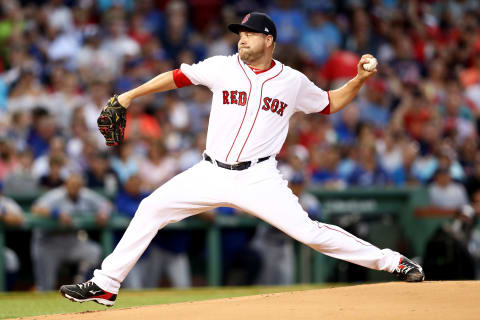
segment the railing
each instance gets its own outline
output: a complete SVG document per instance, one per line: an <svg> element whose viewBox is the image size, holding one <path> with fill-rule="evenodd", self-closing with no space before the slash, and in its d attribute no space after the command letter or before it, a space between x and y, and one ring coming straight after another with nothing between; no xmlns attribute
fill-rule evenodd
<svg viewBox="0 0 480 320"><path fill-rule="evenodd" d="M322 211L322 220L327 223L339 215L350 215L355 214L363 216L374 215L396 215L400 227L406 236L411 242L416 255L423 255L425 244L430 237L432 233L445 218L424 218L415 216L415 209L429 204L426 190L421 188L406 188L402 189L386 188L361 188L342 190L327 190L319 188L309 190L321 201ZM166 229L176 229L187 230L200 229L205 230L206 234L205 240L208 254L207 261L207 280L209 285L216 286L220 284L221 256L220 230L224 228L235 228L240 227L255 228L261 220L245 215L236 216L216 216L214 221L210 222L194 217L172 224L167 225ZM92 217L74 217L72 228L77 229L100 230L103 249L105 256L113 250L113 231L118 230L123 230L129 225L129 219L119 215L113 215L108 224L103 227L97 225ZM332 270L332 259L316 253L313 265L313 282L325 282ZM25 222L17 228L28 230L39 228L54 230L65 228L58 221L27 215ZM0 224L0 275L4 275L3 249L4 245L5 227ZM20 197L13 196L26 211L39 194ZM0 276L0 291L4 289L4 277ZM377 239L377 243L381 244L383 239Z"/></svg>
<svg viewBox="0 0 480 320"><path fill-rule="evenodd" d="M172 224L167 225L165 229L175 230L176 229L186 230L203 229L206 233L205 244L208 249L207 266L207 277L208 285L212 286L216 286L220 285L221 264L220 229L244 227L252 228L258 225L259 220L250 216L240 215L235 216L216 216L213 222L206 221L195 217ZM95 221L94 216L86 217L74 217L71 226L67 227L61 225L59 221L49 218L41 218L27 213L25 220L21 226L8 228L15 229L30 230L34 229L57 230L99 230L101 235L101 244L103 249L104 257L113 251L113 232L116 230L125 230L131 220L124 216L116 214L113 215L105 226L99 226ZM5 225L0 224L0 291L4 291L5 287L4 266L4 259L3 250L5 242Z"/></svg>

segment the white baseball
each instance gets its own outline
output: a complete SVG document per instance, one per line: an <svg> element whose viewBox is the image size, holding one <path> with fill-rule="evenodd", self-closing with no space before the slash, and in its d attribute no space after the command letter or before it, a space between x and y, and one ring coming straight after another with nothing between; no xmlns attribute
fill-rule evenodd
<svg viewBox="0 0 480 320"><path fill-rule="evenodd" d="M376 58L366 58L367 62L362 65L363 69L367 71L372 71L377 67L378 63Z"/></svg>

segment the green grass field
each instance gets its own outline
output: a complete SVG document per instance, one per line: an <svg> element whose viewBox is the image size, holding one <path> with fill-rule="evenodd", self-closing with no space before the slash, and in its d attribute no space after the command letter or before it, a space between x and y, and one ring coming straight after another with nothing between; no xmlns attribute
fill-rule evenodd
<svg viewBox="0 0 480 320"><path fill-rule="evenodd" d="M123 308L147 305L153 305L224 298L290 291L294 291L323 288L328 286L322 285L296 285L298 286L278 287L241 287L207 288L197 288L185 290L166 289L160 290L151 290L137 291L121 290L114 308ZM0 293L0 319L40 315L81 312L92 310L104 310L108 308L91 302L81 304L71 302L63 297L57 292L40 293L21 292L15 293ZM328 285L329 288L335 285Z"/></svg>

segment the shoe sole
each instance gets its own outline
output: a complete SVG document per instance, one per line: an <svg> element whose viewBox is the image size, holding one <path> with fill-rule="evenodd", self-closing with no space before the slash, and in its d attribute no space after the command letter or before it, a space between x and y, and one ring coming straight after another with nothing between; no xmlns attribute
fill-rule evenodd
<svg viewBox="0 0 480 320"><path fill-rule="evenodd" d="M97 303L108 307L111 307L115 304L113 303L115 302L104 299L98 298L79 299L73 297L67 294L68 293L61 292L62 296L69 300L73 302L77 302L81 303L85 302L92 301Z"/></svg>
<svg viewBox="0 0 480 320"><path fill-rule="evenodd" d="M425 276L423 275L425 274L419 274L415 275L411 275L406 277L405 281L408 282L420 282L424 281Z"/></svg>
<svg viewBox="0 0 480 320"><path fill-rule="evenodd" d="M424 281L424 277L422 276L423 277L418 277L406 279L405 281L408 282L422 282Z"/></svg>

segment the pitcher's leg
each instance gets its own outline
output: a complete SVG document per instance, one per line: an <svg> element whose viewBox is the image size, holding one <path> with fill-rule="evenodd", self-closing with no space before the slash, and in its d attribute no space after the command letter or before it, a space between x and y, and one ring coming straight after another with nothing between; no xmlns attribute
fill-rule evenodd
<svg viewBox="0 0 480 320"><path fill-rule="evenodd" d="M103 262L100 270L95 270L93 282L106 291L117 294L121 283L160 229L169 223L176 222L195 214L208 210L216 205L216 201L210 194L217 192L211 189L215 186L215 177L209 171L210 166L205 162L201 162L192 168L178 175L156 190L141 202L134 217L130 223L122 238L114 250Z"/></svg>
<svg viewBox="0 0 480 320"><path fill-rule="evenodd" d="M368 268L393 272L399 263L401 254L388 249L380 249L352 235L339 227L311 220L298 202L298 199L287 186L287 182L283 180L276 170L270 170L266 164L263 171L260 164L255 176L252 175L241 189L242 196L236 204L241 208L262 219L286 233L295 239L326 255L354 263Z"/></svg>

